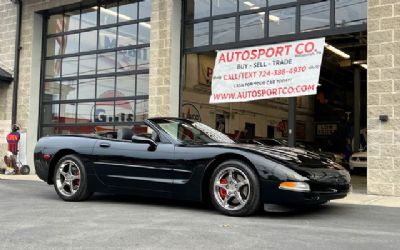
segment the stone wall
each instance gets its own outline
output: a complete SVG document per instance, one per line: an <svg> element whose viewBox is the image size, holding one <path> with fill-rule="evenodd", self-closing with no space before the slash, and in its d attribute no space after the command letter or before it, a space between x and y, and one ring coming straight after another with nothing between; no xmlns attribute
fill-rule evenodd
<svg viewBox="0 0 400 250"><path fill-rule="evenodd" d="M151 31L150 54L149 90L149 117L160 116L177 116L179 108L179 84L180 50L180 31L181 1L173 0L152 0Z"/></svg>
<svg viewBox="0 0 400 250"><path fill-rule="evenodd" d="M14 5L8 0L0 0L0 67L9 72L13 75L14 59L15 31L16 17L16 9ZM0 86L0 156L4 156L6 149L6 144L5 135L9 132L11 125L12 96L13 86L12 84L1 83ZM2 166L2 157L0 157L0 166Z"/></svg>
<svg viewBox="0 0 400 250"><path fill-rule="evenodd" d="M368 193L372 194L393 195L400 195L400 0L368 0L368 6L368 99L368 189ZM379 115L389 115L388 123L379 121Z"/></svg>

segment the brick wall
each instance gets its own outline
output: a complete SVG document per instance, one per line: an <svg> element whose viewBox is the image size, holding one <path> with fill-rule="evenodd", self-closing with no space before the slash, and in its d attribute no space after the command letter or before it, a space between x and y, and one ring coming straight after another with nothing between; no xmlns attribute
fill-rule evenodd
<svg viewBox="0 0 400 250"><path fill-rule="evenodd" d="M391 195L400 195L400 0L368 0L368 6L368 106L368 193L374 194ZM389 116L389 122L380 122L378 116L384 114Z"/></svg>

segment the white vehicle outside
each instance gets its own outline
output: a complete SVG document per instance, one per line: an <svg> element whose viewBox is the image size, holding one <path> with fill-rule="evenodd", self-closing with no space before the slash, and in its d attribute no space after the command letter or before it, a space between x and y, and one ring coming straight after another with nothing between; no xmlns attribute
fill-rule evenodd
<svg viewBox="0 0 400 250"><path fill-rule="evenodd" d="M359 152L355 153L351 156L349 164L350 164L350 169L353 170L356 168L367 168L367 152L365 151L363 152Z"/></svg>

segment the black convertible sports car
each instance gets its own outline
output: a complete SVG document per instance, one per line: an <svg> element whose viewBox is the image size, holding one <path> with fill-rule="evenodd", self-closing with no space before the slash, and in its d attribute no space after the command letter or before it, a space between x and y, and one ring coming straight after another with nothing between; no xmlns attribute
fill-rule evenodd
<svg viewBox="0 0 400 250"><path fill-rule="evenodd" d="M70 135L45 137L39 140L35 149L35 166L37 175L49 184L53 184L58 195L65 201L79 201L87 199L94 192L124 193L148 196L155 196L186 200L202 201L209 199L218 211L233 216L243 216L252 214L263 204L296 205L318 205L331 200L345 197L350 189L350 177L348 172L339 165L314 153L286 147L274 147L235 143L225 135L201 123L177 118L153 118L145 121L143 125L136 125L131 128L120 128L117 133L108 133L101 135Z"/></svg>

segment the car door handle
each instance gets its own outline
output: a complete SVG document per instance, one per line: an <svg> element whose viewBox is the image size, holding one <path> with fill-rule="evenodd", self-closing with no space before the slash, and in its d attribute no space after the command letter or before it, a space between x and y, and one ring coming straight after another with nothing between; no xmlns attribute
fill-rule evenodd
<svg viewBox="0 0 400 250"><path fill-rule="evenodd" d="M108 143L100 143L100 145L99 146L103 148L109 148L111 145Z"/></svg>

